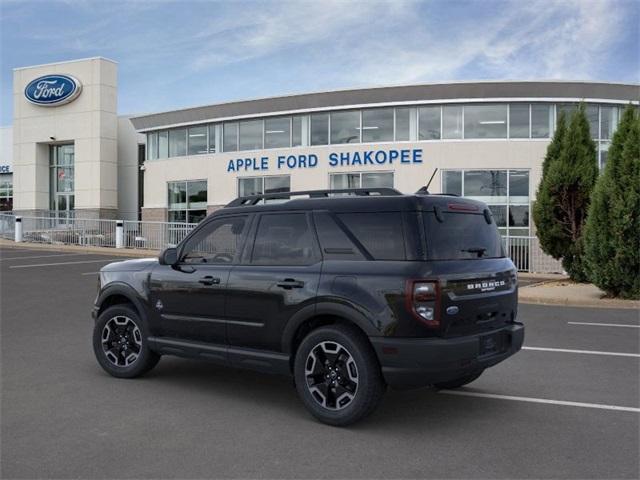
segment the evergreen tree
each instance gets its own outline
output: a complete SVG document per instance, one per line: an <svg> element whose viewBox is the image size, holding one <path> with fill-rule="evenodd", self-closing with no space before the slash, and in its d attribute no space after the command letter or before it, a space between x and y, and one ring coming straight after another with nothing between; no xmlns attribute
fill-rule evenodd
<svg viewBox="0 0 640 480"><path fill-rule="evenodd" d="M583 263L583 242L582 235L591 193L598 174L595 144L591 138L588 122L583 104L578 109L572 116L568 127L562 137L559 155L546 166L546 172L543 176L534 208L534 219L542 249L556 259L562 259L563 267L574 281L587 281Z"/></svg>
<svg viewBox="0 0 640 480"><path fill-rule="evenodd" d="M593 195L585 230L585 258L588 276L593 283L610 295L626 298L640 298L640 119L634 107L628 106L624 112L609 149L608 159L604 172L598 180Z"/></svg>

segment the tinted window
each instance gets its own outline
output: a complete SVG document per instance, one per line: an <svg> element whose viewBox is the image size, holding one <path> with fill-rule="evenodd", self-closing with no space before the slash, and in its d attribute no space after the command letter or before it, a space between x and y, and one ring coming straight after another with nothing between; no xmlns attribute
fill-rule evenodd
<svg viewBox="0 0 640 480"><path fill-rule="evenodd" d="M393 141L393 132L394 112L392 108L382 108L378 109L366 109L362 111L362 142Z"/></svg>
<svg viewBox="0 0 640 480"><path fill-rule="evenodd" d="M411 112L410 108L397 108L395 112L395 141L406 141L410 140L410 124Z"/></svg>
<svg viewBox="0 0 640 480"><path fill-rule="evenodd" d="M328 124L329 114L314 114L310 116L311 126L310 130L311 136L311 145L328 145Z"/></svg>
<svg viewBox="0 0 640 480"><path fill-rule="evenodd" d="M316 260L314 239L305 214L275 214L262 216L257 230L252 257L252 263L259 265L310 265Z"/></svg>
<svg viewBox="0 0 640 480"><path fill-rule="evenodd" d="M172 157L178 156L182 156L186 155L186 129L176 129L169 131L169 156Z"/></svg>
<svg viewBox="0 0 640 480"><path fill-rule="evenodd" d="M419 140L429 140L440 139L441 121L441 106L431 106L429 107L423 107L419 109Z"/></svg>
<svg viewBox="0 0 640 480"><path fill-rule="evenodd" d="M478 138L507 138L507 105L503 104L496 104L494 105L477 105L465 106L464 115L464 137L473 139Z"/></svg>
<svg viewBox="0 0 640 480"><path fill-rule="evenodd" d="M511 104L509 107L509 134L510 138L529 138L529 104Z"/></svg>
<svg viewBox="0 0 640 480"><path fill-rule="evenodd" d="M344 231L339 227L329 213L316 213L314 217L317 231L321 246L324 259L329 260L364 260L364 257L360 251L351 241Z"/></svg>
<svg viewBox="0 0 640 480"><path fill-rule="evenodd" d="M331 144L357 143L360 142L360 111L348 111L344 112L334 112L330 114L331 138Z"/></svg>
<svg viewBox="0 0 640 480"><path fill-rule="evenodd" d="M211 222L193 237L189 241L185 247L183 253L183 262L187 263L206 264L227 264L232 262L238 250L243 232L246 222L246 216L219 219Z"/></svg>
<svg viewBox="0 0 640 480"><path fill-rule="evenodd" d="M201 127L195 127L189 128L188 133L188 155L202 154L207 153L207 129L206 125Z"/></svg>
<svg viewBox="0 0 640 480"><path fill-rule="evenodd" d="M402 216L397 212L390 212L388 213L357 213L339 214L338 218L348 229L353 235L376 260L405 260L406 258L404 237L403 233Z"/></svg>
<svg viewBox="0 0 640 480"><path fill-rule="evenodd" d="M434 212L424 213L428 258L432 260L444 260L490 258L504 257L502 249L501 239L495 222L487 223L483 214L442 212L442 223L437 219Z"/></svg>

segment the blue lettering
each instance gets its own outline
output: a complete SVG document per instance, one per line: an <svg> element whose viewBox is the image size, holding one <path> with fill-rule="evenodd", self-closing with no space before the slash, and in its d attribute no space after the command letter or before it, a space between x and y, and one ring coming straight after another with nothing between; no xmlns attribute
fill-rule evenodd
<svg viewBox="0 0 640 480"><path fill-rule="evenodd" d="M268 157L261 157L261 164L260 169L263 170L268 170Z"/></svg>
<svg viewBox="0 0 640 480"><path fill-rule="evenodd" d="M253 158L245 158L245 171L251 168L254 170L256 170L255 165L255 159Z"/></svg>
<svg viewBox="0 0 640 480"><path fill-rule="evenodd" d="M354 165L362 165L362 161L360 157L360 152L358 152L356 151L353 156L353 158L351 164Z"/></svg>
<svg viewBox="0 0 640 480"><path fill-rule="evenodd" d="M280 169L281 169L285 162L285 157L281 155L277 157L277 168Z"/></svg>
<svg viewBox="0 0 640 480"><path fill-rule="evenodd" d="M422 163L422 150L420 149L414 149L413 152L413 163Z"/></svg>
<svg viewBox="0 0 640 480"><path fill-rule="evenodd" d="M381 164L383 164L387 162L387 153L384 151L377 151L375 154L375 159L376 163Z"/></svg>
<svg viewBox="0 0 640 480"><path fill-rule="evenodd" d="M363 157L363 162L366 166L366 164L370 164L373 165L372 154L374 152L370 151L365 151Z"/></svg>
<svg viewBox="0 0 640 480"><path fill-rule="evenodd" d="M235 169L234 162L233 160L229 160L227 168L227 172L233 172L237 171Z"/></svg>
<svg viewBox="0 0 640 480"><path fill-rule="evenodd" d="M402 150L401 151L401 163L410 163L409 156L409 151L408 149L404 149Z"/></svg>
<svg viewBox="0 0 640 480"><path fill-rule="evenodd" d="M338 158L337 153L331 153L329 156L329 165L333 167L337 166L338 162Z"/></svg>
<svg viewBox="0 0 640 480"><path fill-rule="evenodd" d="M342 166L346 164L347 165L349 165L350 159L350 155L348 152L344 152L340 154L340 165Z"/></svg>
<svg viewBox="0 0 640 480"><path fill-rule="evenodd" d="M307 159L306 155L300 155L298 161L298 167L301 168L306 168L307 166Z"/></svg>
<svg viewBox="0 0 640 480"><path fill-rule="evenodd" d="M297 164L297 158L293 155L289 155L287 158L287 164L288 168L292 169L296 168Z"/></svg>
<svg viewBox="0 0 640 480"><path fill-rule="evenodd" d="M309 167L311 167L312 168L317 166L318 160L317 156L314 154L310 154L308 158L309 160Z"/></svg>
<svg viewBox="0 0 640 480"><path fill-rule="evenodd" d="M393 164L394 159L398 158L399 154L400 153L396 150L390 150L389 153L389 163Z"/></svg>
<svg viewBox="0 0 640 480"><path fill-rule="evenodd" d="M239 171L244 165L244 160L240 158L238 159L236 159L236 170Z"/></svg>

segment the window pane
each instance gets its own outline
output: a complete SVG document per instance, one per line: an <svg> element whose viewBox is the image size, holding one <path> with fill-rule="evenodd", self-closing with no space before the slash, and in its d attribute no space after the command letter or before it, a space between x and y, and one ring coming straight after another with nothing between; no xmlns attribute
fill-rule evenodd
<svg viewBox="0 0 640 480"><path fill-rule="evenodd" d="M393 129L394 113L392 108L378 108L374 109L366 109L362 111L362 142L376 142L393 141Z"/></svg>
<svg viewBox="0 0 640 480"><path fill-rule="evenodd" d="M441 117L441 106L431 106L429 107L425 107L419 108L419 140L429 140L440 139Z"/></svg>
<svg viewBox="0 0 640 480"><path fill-rule="evenodd" d="M529 138L529 104L511 104L509 107L509 134L510 138Z"/></svg>
<svg viewBox="0 0 640 480"><path fill-rule="evenodd" d="M168 214L168 220L169 222L173 222L186 223L187 219L185 210L177 210L175 211L169 211Z"/></svg>
<svg viewBox="0 0 640 480"><path fill-rule="evenodd" d="M599 109L598 105L587 105L585 111L589 123L590 131L592 139L597 139L599 134Z"/></svg>
<svg viewBox="0 0 640 480"><path fill-rule="evenodd" d="M56 192L74 192L74 171L73 167L57 167L56 172Z"/></svg>
<svg viewBox="0 0 640 480"><path fill-rule="evenodd" d="M302 146L302 116L293 116L292 119L292 146Z"/></svg>
<svg viewBox="0 0 640 480"><path fill-rule="evenodd" d="M283 117L281 118L273 118L265 119L265 148L282 148L290 146L291 122L291 117Z"/></svg>
<svg viewBox="0 0 640 480"><path fill-rule="evenodd" d="M506 203L507 197L507 174L506 170L477 170L473 171L464 171L464 196L469 197L478 197L479 200L489 203Z"/></svg>
<svg viewBox="0 0 640 480"><path fill-rule="evenodd" d="M216 124L212 124L208 127L209 131L209 135L208 139L209 143L209 153L215 153L216 151Z"/></svg>
<svg viewBox="0 0 640 480"><path fill-rule="evenodd" d="M207 126L200 126L198 127L193 127L189 128L188 133L188 155L202 154L207 153Z"/></svg>
<svg viewBox="0 0 640 480"><path fill-rule="evenodd" d="M240 122L240 150L254 150L263 148L263 120L251 120L253 121Z"/></svg>
<svg viewBox="0 0 640 480"><path fill-rule="evenodd" d="M510 227L529 227L529 206L510 206L509 209L509 219L508 219Z"/></svg>
<svg viewBox="0 0 640 480"><path fill-rule="evenodd" d="M600 168L602 171L605 167L607 160L608 154L608 150L610 146L610 142L601 142L599 147L600 153Z"/></svg>
<svg viewBox="0 0 640 480"><path fill-rule="evenodd" d="M328 145L328 124L329 114L315 114L310 116L311 126L311 145Z"/></svg>
<svg viewBox="0 0 640 480"><path fill-rule="evenodd" d="M158 159L164 159L168 157L168 131L159 131L158 134Z"/></svg>
<svg viewBox="0 0 640 480"><path fill-rule="evenodd" d="M331 144L359 143L360 139L360 111L350 111L346 112L335 112L331 113L331 119L330 123L331 127Z"/></svg>
<svg viewBox="0 0 640 480"><path fill-rule="evenodd" d="M169 156L171 157L182 156L186 155L186 129L175 129L169 131Z"/></svg>
<svg viewBox="0 0 640 480"><path fill-rule="evenodd" d="M453 194L457 195L462 196L462 171L443 171L443 193Z"/></svg>
<svg viewBox="0 0 640 480"><path fill-rule="evenodd" d="M411 108L396 108L395 112L396 118L395 139L398 141L410 141L410 120Z"/></svg>
<svg viewBox="0 0 640 480"><path fill-rule="evenodd" d="M507 134L506 120L507 118L507 105L503 104L495 104L493 105L471 105L465 106L464 117L464 137L470 139L499 138L506 138Z"/></svg>
<svg viewBox="0 0 640 480"><path fill-rule="evenodd" d="M191 181L187 182L188 204L188 209L206 209L207 203L207 181Z"/></svg>
<svg viewBox="0 0 640 480"><path fill-rule="evenodd" d="M238 122L231 122L229 123L223 123L223 146L224 152L232 152L238 150Z"/></svg>
<svg viewBox="0 0 640 480"><path fill-rule="evenodd" d="M307 265L316 261L315 242L307 221L306 214L287 214L263 215L260 219L252 256L252 263L259 265Z"/></svg>
<svg viewBox="0 0 640 480"><path fill-rule="evenodd" d="M509 171L509 192L510 202L519 202L524 203L529 201L529 171Z"/></svg>
<svg viewBox="0 0 640 480"><path fill-rule="evenodd" d="M492 214L495 222L498 227L506 227L507 208L506 205L490 205L489 207Z"/></svg>
<svg viewBox="0 0 640 480"><path fill-rule="evenodd" d="M169 182L168 187L168 203L169 209L187 209L187 201L186 182L180 181L182 182Z"/></svg>
<svg viewBox="0 0 640 480"><path fill-rule="evenodd" d="M264 184L265 192L263 193L273 193L290 192L290 176L275 176L273 177L265 177L265 186Z"/></svg>
<svg viewBox="0 0 640 480"><path fill-rule="evenodd" d="M393 188L393 183L394 181L392 172L372 172L370 173L363 173L361 181L362 183L362 188L381 188L386 187Z"/></svg>
<svg viewBox="0 0 640 480"><path fill-rule="evenodd" d="M561 113L565 113L565 120L567 124L570 122L572 116L577 109L577 104L571 104L565 103L563 104L557 104L556 108L557 110L557 118L559 118Z"/></svg>
<svg viewBox="0 0 640 480"><path fill-rule="evenodd" d="M147 134L147 149L148 155L147 160L154 160L158 158L158 136L157 132Z"/></svg>
<svg viewBox="0 0 640 480"><path fill-rule="evenodd" d="M185 248L185 255L182 260L187 263L226 264L232 263L238 249L246 222L246 217L235 217L217 220L210 223L205 228L189 241Z"/></svg>
<svg viewBox="0 0 640 480"><path fill-rule="evenodd" d="M207 214L206 210L191 210L187 211L187 223L198 223L204 219L207 215Z"/></svg>
<svg viewBox="0 0 640 480"><path fill-rule="evenodd" d="M388 213L359 213L339 214L338 216L341 220L364 247L376 260L405 260L406 257L405 250L401 215L392 212Z"/></svg>
<svg viewBox="0 0 640 480"><path fill-rule="evenodd" d="M488 225L483 214L442 212L443 221L438 220L433 212L423 212L427 245L428 258L433 260L466 259L479 258L476 249L481 248L485 250L481 253L483 258L498 258L503 256L502 242L497 227L494 223Z"/></svg>
<svg viewBox="0 0 640 480"><path fill-rule="evenodd" d="M611 139L616 128L618 121L618 107L602 106L601 109L601 115L600 138L603 139Z"/></svg>
<svg viewBox="0 0 640 480"><path fill-rule="evenodd" d="M443 106L443 127L442 138L447 139L453 139L462 138L462 106Z"/></svg>
<svg viewBox="0 0 640 480"><path fill-rule="evenodd" d="M550 105L538 104L531 104L531 138L549 138L553 119L553 110Z"/></svg>
<svg viewBox="0 0 640 480"><path fill-rule="evenodd" d="M254 178L239 178L239 190L238 195L241 197L262 194L262 177L256 177Z"/></svg>
<svg viewBox="0 0 640 480"><path fill-rule="evenodd" d="M343 189L360 188L360 174L356 173L352 174L342 173L344 174L330 174L330 189Z"/></svg>

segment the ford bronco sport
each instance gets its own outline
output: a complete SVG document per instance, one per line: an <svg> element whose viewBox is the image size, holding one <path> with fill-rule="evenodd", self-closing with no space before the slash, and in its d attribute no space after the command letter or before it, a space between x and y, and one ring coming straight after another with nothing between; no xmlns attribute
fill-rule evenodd
<svg viewBox="0 0 640 480"><path fill-rule="evenodd" d="M487 206L479 201L443 195L404 195L392 189L379 188L266 194L240 198L205 218L177 247L164 250L158 259L127 260L106 265L99 273L99 291L93 311L95 322L93 345L98 362L112 376L129 378L145 374L166 354L207 360L235 367L292 375L302 402L317 419L332 425L348 425L373 412L388 385L399 388L429 386L451 389L473 382L483 371L517 352L523 344L524 326L517 322L517 282L515 266L505 255L497 227Z"/></svg>

